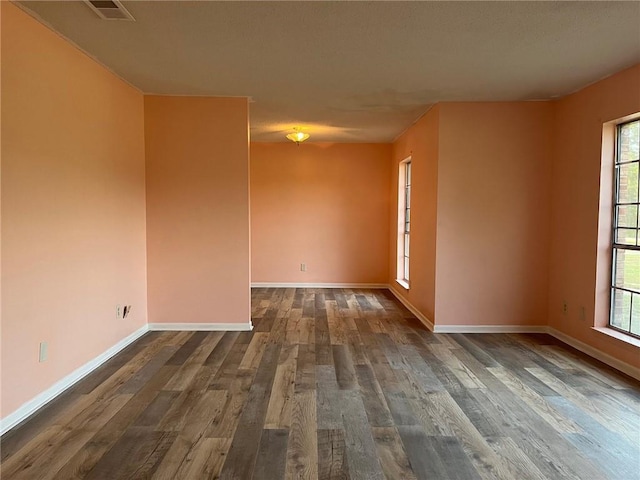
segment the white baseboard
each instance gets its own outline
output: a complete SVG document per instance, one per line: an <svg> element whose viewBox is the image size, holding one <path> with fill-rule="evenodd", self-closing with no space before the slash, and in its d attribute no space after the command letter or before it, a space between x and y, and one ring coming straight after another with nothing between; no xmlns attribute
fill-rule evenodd
<svg viewBox="0 0 640 480"><path fill-rule="evenodd" d="M628 375L633 378L640 380L640 369L615 358L614 357L551 327L545 326L519 326L497 325L435 325L434 333L446 334L457 333L546 333L556 338L562 342Z"/></svg>
<svg viewBox="0 0 640 480"><path fill-rule="evenodd" d="M117 343L100 355L77 369L37 396L27 402L6 417L0 420L0 435L4 434L51 401L143 335L148 331L249 331L254 328L250 321L245 323L152 323L142 327ZM431 331L438 333L546 333L592 357L640 381L640 369L617 359L587 344L565 334L551 327L543 326L512 326L490 325L479 326L461 325L436 325L435 330L432 322L392 288L388 285L373 286L369 283L364 286L354 286L362 284L331 284L333 287L328 284L313 284L323 286L312 286L305 284L305 288L388 288L393 295ZM275 286L275 284L254 284L251 286Z"/></svg>
<svg viewBox="0 0 640 480"><path fill-rule="evenodd" d="M126 347L138 339L148 331L148 326L145 325L120 341L101 354L72 372L46 390L24 404L16 410L2 419L0 422L0 435L2 435L24 420L28 417L103 364Z"/></svg>
<svg viewBox="0 0 640 480"><path fill-rule="evenodd" d="M295 283L255 282L250 284L252 288L352 288L375 289L384 289L389 288L389 284L367 283Z"/></svg>
<svg viewBox="0 0 640 480"><path fill-rule="evenodd" d="M148 324L148 329L151 331L250 331L254 328L250 321L245 323L152 323Z"/></svg>
<svg viewBox="0 0 640 480"><path fill-rule="evenodd" d="M568 345L626 374L635 379L640 380L640 369L620 360L589 345L565 334L551 327L542 325L527 326L491 325L435 325L425 316L420 312L408 301L401 296L392 286L388 286L389 291L430 330L435 333L443 334L460 333L547 333Z"/></svg>
<svg viewBox="0 0 640 480"><path fill-rule="evenodd" d="M389 290L402 304L422 322L430 331L434 332L434 324L415 307L407 300L405 299L397 292L390 286L386 286Z"/></svg>
<svg viewBox="0 0 640 480"><path fill-rule="evenodd" d="M640 369L628 364L581 341L567 335L551 327L547 327L547 332L554 337L563 342L592 357L626 374L635 379L640 380Z"/></svg>
<svg viewBox="0 0 640 480"><path fill-rule="evenodd" d="M508 325L435 325L434 329L434 333L547 333L547 327L545 326Z"/></svg>

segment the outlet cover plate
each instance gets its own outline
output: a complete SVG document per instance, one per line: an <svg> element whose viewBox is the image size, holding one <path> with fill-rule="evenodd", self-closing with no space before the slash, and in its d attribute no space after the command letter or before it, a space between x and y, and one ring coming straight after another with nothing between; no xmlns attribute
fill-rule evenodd
<svg viewBox="0 0 640 480"><path fill-rule="evenodd" d="M48 357L48 343L46 342L41 342L39 348L39 362L41 363L46 361Z"/></svg>

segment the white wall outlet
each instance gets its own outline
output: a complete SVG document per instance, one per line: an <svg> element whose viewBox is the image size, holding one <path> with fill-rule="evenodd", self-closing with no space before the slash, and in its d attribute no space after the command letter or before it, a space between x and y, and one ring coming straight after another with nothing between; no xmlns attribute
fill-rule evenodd
<svg viewBox="0 0 640 480"><path fill-rule="evenodd" d="M47 360L48 356L48 343L46 342L41 342L39 346L39 362L41 363Z"/></svg>
<svg viewBox="0 0 640 480"><path fill-rule="evenodd" d="M121 319L122 317L122 309L120 305L117 305L116 308L116 319Z"/></svg>
<svg viewBox="0 0 640 480"><path fill-rule="evenodd" d="M307 268L305 263L301 263L300 266L300 271L305 272L306 272Z"/></svg>

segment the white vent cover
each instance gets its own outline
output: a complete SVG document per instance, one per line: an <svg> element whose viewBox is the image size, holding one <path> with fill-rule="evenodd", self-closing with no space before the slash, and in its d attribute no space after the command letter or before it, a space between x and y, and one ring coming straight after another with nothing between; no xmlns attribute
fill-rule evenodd
<svg viewBox="0 0 640 480"><path fill-rule="evenodd" d="M101 19L108 20L122 20L135 21L134 17L127 11L120 1L116 0L84 0L87 4Z"/></svg>

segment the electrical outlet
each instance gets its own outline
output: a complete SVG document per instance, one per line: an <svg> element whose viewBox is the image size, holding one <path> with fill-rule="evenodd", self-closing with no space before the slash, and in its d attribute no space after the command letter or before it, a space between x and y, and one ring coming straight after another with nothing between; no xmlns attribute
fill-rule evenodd
<svg viewBox="0 0 640 480"><path fill-rule="evenodd" d="M116 308L116 319L118 319L122 318L122 309L120 305L117 305Z"/></svg>
<svg viewBox="0 0 640 480"><path fill-rule="evenodd" d="M46 342L41 342L39 346L39 362L41 363L47 360L48 356L48 343Z"/></svg>
<svg viewBox="0 0 640 480"><path fill-rule="evenodd" d="M568 312L568 304L566 300L564 301L563 302L562 311L565 316Z"/></svg>
<svg viewBox="0 0 640 480"><path fill-rule="evenodd" d="M300 266L300 271L305 272L306 272L307 268L306 269L306 265L305 263L301 263Z"/></svg>

